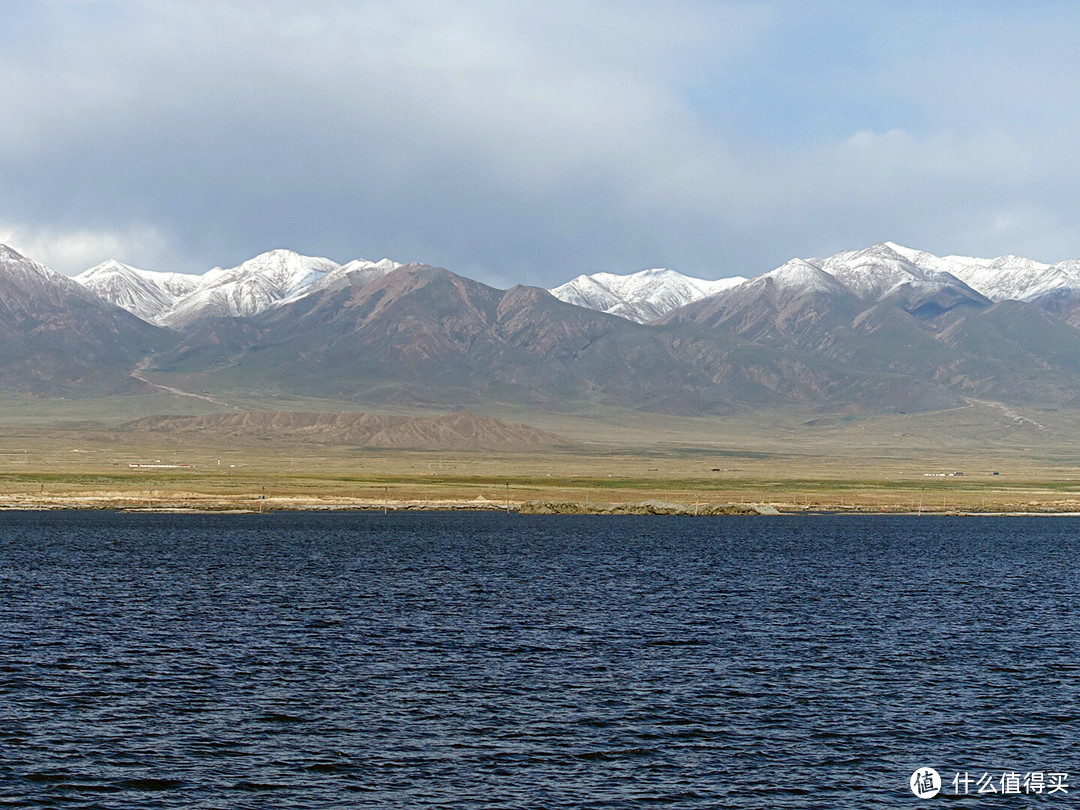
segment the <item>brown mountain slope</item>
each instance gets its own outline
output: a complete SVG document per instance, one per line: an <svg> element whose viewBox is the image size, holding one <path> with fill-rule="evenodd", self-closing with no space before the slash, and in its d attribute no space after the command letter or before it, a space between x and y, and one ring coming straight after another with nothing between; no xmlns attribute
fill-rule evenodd
<svg viewBox="0 0 1080 810"><path fill-rule="evenodd" d="M438 268L408 264L369 284L319 292L250 319L208 321L186 333L179 347L154 359L157 371L184 376L190 385L219 390L229 385L256 390L292 392L373 402L465 407L484 402L506 402L564 410L597 404L674 413L716 413L772 401L799 404L858 399L852 380L841 367L803 360L785 351L755 345L696 326L650 327L564 303L542 289L518 286L504 292Z"/></svg>
<svg viewBox="0 0 1080 810"><path fill-rule="evenodd" d="M1080 401L1080 331L1029 302L1009 301L995 303L957 281L909 281L896 284L877 297L858 298L829 275L808 264L796 261L742 285L672 311L659 322L662 326L695 324L716 333L790 351L808 363L814 358L835 363L867 383L851 402L863 405L878 402L900 412L963 405L963 397L974 396L1017 403L1075 407Z"/></svg>
<svg viewBox="0 0 1080 810"><path fill-rule="evenodd" d="M173 340L166 333L90 292L77 283L25 257L8 247L0 245L0 385L7 391L51 395L76 396L109 393L129 393L148 390L145 384L131 377L129 372L141 358L168 345Z"/></svg>

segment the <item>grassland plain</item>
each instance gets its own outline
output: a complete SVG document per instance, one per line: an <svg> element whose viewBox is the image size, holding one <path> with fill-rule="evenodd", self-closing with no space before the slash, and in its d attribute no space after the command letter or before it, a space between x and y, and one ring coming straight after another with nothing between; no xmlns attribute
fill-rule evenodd
<svg viewBox="0 0 1080 810"><path fill-rule="evenodd" d="M86 401L9 399L0 401L0 506L8 508L227 509L385 509L418 508L527 509L538 503L566 504L581 511L604 511L618 504L648 503L705 514L710 506L768 504L783 512L846 511L959 512L1080 512L1080 466L1076 413L1064 410L1021 410L979 400L949 411L869 417L854 415L813 415L776 411L693 419L625 411L572 414L501 409L491 415L521 421L563 437L567 445L536 452L365 448L303 434L250 435L209 431L132 431L127 424L151 413L200 414L223 410L217 403L164 395ZM233 408L275 408L325 412L372 410L337 401L236 399ZM431 411L398 408L392 412L431 416Z"/></svg>

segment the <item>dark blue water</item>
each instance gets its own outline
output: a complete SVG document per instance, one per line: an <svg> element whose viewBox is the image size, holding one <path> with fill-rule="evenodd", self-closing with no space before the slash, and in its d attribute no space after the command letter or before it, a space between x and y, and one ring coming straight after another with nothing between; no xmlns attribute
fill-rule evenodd
<svg viewBox="0 0 1080 810"><path fill-rule="evenodd" d="M1070 794L960 799L962 806L1070 805L1080 791L1076 743L1080 729L1080 522L1066 518L801 517L793 518L534 517L480 514L293 514L194 516L0 512L0 806L184 808L489 807L911 807L908 777L917 766L935 766L947 782L957 773L1067 771Z"/></svg>

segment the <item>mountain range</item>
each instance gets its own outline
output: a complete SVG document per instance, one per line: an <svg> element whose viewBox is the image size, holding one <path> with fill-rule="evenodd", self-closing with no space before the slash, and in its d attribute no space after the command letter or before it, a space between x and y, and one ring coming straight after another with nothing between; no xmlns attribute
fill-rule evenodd
<svg viewBox="0 0 1080 810"><path fill-rule="evenodd" d="M73 278L103 298L151 323L178 328L208 317L248 316L301 294L311 293L347 278L356 277L368 280L391 271L400 265L387 259L378 262L354 261L343 266L324 258L303 256L288 250L271 250L230 269L215 267L201 276L140 270L113 260L103 263Z"/></svg>
<svg viewBox="0 0 1080 810"><path fill-rule="evenodd" d="M200 276L142 271L113 260L68 279L7 248L0 248L0 384L10 391L67 396L146 392L156 385L186 392L289 394L452 409L505 404L565 411L600 405L689 415L774 407L875 413L960 407L972 398L1053 407L1080 407L1080 261L1045 264L1008 255L994 260L932 254L885 243L824 258L795 259L762 275L705 281L660 268L627 275L585 274L551 290L519 286L504 291L429 265L357 260L344 264L276 249L229 269L215 268Z"/></svg>

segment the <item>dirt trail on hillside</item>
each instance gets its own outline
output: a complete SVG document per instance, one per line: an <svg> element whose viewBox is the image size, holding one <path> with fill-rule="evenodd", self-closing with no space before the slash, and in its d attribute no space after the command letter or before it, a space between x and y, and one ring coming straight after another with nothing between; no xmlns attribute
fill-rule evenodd
<svg viewBox="0 0 1080 810"><path fill-rule="evenodd" d="M222 400L205 395L186 391L152 381L145 376L145 372L149 365L150 361L148 358L143 360L130 372L130 376L155 388L174 395L199 399L229 408L233 410L240 410L237 406Z"/></svg>

